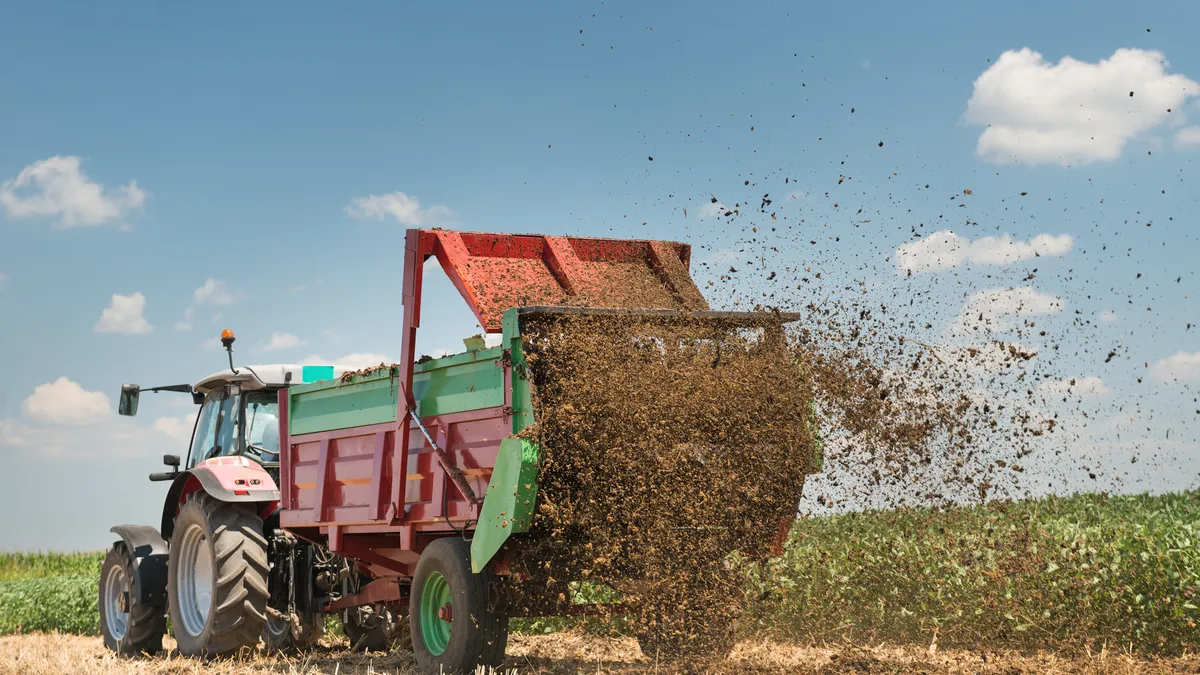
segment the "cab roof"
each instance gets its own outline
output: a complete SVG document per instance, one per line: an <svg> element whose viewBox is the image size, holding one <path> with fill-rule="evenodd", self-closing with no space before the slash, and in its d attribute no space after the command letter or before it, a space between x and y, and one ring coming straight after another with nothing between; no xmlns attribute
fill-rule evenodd
<svg viewBox="0 0 1200 675"><path fill-rule="evenodd" d="M226 369L210 375L197 382L194 386L195 391L204 394L232 383L237 383L244 389L250 390L283 387L292 384L299 384L339 378L345 373L356 370L351 366L325 365L268 364L262 365L238 366L236 375L232 370Z"/></svg>

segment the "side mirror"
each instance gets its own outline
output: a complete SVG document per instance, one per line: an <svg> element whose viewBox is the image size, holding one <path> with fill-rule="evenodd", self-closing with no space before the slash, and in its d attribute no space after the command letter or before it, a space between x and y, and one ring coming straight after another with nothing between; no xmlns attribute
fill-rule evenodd
<svg viewBox="0 0 1200 675"><path fill-rule="evenodd" d="M169 454L163 456L163 461L164 465L172 467L177 469L180 465L180 457L177 455L173 455Z"/></svg>
<svg viewBox="0 0 1200 675"><path fill-rule="evenodd" d="M123 384L121 389L118 412L123 416L135 416L137 412L140 393L140 386L133 384Z"/></svg>

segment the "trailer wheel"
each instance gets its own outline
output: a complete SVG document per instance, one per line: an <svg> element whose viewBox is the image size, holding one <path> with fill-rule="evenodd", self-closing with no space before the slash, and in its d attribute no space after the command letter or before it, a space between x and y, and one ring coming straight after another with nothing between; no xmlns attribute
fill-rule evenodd
<svg viewBox="0 0 1200 675"><path fill-rule="evenodd" d="M168 561L168 595L171 623L180 653L189 656L224 654L245 647L256 647L266 621L266 608L269 595L267 581L268 569L267 542L262 533L262 521L251 504L235 504L222 502L203 492L195 492L184 505L175 520Z"/></svg>
<svg viewBox="0 0 1200 675"><path fill-rule="evenodd" d="M471 572L469 543L458 537L449 537L435 540L421 553L411 587L409 619L415 659L425 673L473 673L478 666L499 667L504 658L508 634L508 616L502 612L493 611L495 577L488 569L478 575Z"/></svg>
<svg viewBox="0 0 1200 675"><path fill-rule="evenodd" d="M101 568L99 586L99 629L106 647L119 654L132 655L141 653L152 654L161 650L163 635L165 631L165 607L145 604L138 601L134 589L135 569L132 558L123 542L116 542L105 558Z"/></svg>

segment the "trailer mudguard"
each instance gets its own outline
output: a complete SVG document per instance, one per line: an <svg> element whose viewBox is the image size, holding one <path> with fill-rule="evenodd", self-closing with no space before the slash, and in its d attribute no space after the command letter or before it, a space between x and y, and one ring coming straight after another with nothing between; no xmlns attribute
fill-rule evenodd
<svg viewBox="0 0 1200 675"><path fill-rule="evenodd" d="M135 568L135 577L133 581L133 591L139 603L156 606L164 606L168 603L166 594L168 550L166 541L154 527L146 525L118 525L109 530L121 536L123 544L129 552Z"/></svg>
<svg viewBox="0 0 1200 675"><path fill-rule="evenodd" d="M276 502L280 501L280 492L274 480L261 465L241 457L223 457L208 460L180 474L174 479L165 501L161 526L162 537L169 540L173 532L174 520L180 505L189 494L201 489L218 500L226 502L255 502L259 503Z"/></svg>
<svg viewBox="0 0 1200 675"><path fill-rule="evenodd" d="M537 498L539 450L536 444L513 435L501 441L495 466L471 544L472 572L477 573L482 571L504 544L511 534L526 532L530 526Z"/></svg>

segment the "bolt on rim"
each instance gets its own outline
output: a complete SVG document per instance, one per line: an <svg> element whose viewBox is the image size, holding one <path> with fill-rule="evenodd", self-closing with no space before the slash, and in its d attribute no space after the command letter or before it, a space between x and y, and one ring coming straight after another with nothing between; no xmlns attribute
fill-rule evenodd
<svg viewBox="0 0 1200 675"><path fill-rule="evenodd" d="M179 614L184 628L190 635L199 636L206 627L211 607L214 582L214 571L212 553L206 536L202 527L192 524L185 533L178 554L178 575L179 589L177 595L179 606Z"/></svg>

